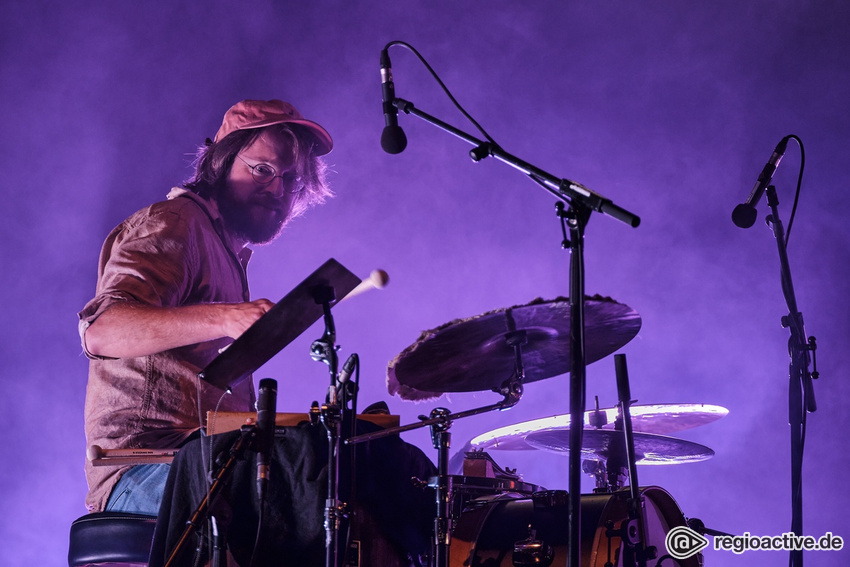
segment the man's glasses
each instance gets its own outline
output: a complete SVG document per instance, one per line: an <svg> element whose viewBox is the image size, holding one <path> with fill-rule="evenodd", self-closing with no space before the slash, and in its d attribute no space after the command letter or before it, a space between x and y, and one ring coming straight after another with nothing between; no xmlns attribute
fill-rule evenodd
<svg viewBox="0 0 850 567"><path fill-rule="evenodd" d="M282 178L285 192L292 194L299 193L306 188L301 178L291 172L282 175L278 175L276 169L269 164L263 163L252 165L238 154L237 156L251 171L252 177L255 182L260 185L268 185L277 177Z"/></svg>

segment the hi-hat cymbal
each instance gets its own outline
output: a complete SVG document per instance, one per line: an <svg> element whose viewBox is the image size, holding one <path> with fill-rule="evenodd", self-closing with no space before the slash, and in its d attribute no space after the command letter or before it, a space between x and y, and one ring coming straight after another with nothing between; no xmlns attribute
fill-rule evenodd
<svg viewBox="0 0 850 567"><path fill-rule="evenodd" d="M546 300L538 299L527 304L494 311L466 319L459 319L422 333L419 339L390 362L387 375L389 392L405 399L421 399L436 397L445 392L465 392L495 390L512 375L516 364L515 349L508 344L508 337L517 331L524 332L527 340L521 350L525 383L540 380L567 373L571 366L570 343L570 315L568 299ZM594 296L585 299L585 359L588 364L601 359L616 351L635 337L642 324L638 312L609 298Z"/></svg>
<svg viewBox="0 0 850 567"><path fill-rule="evenodd" d="M629 406L633 432L660 434L668 434L711 423L727 415L729 410L720 406L705 404L649 404ZM499 428L477 436L470 441L470 448L478 450L528 450L537 448L526 443L526 438L531 434L544 431L570 430L570 414L565 414L536 419ZM586 411L584 418L584 427L588 430L594 429L613 430L618 413L617 407Z"/></svg>
<svg viewBox="0 0 850 567"><path fill-rule="evenodd" d="M714 455L714 451L708 447L692 442L667 436L645 433L633 433L634 445L636 457L636 464L650 465L673 464L696 462L708 459ZM581 451L583 460L590 459L606 461L611 457L612 445L619 443L622 449L624 435L622 431L602 429L592 429L584 432ZM569 454L569 428L560 430L542 431L529 434L525 440L532 447L561 454Z"/></svg>

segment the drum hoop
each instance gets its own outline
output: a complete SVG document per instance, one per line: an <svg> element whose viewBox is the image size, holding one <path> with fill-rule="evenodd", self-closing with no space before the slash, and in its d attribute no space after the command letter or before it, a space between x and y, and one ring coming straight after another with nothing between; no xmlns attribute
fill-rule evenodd
<svg viewBox="0 0 850 567"><path fill-rule="evenodd" d="M449 475L449 486L452 491L477 490L489 490L501 492L515 492L523 494L533 494L544 489L540 486L518 480L501 478L480 477L457 475ZM432 477L429 481L429 485L436 483L437 477Z"/></svg>

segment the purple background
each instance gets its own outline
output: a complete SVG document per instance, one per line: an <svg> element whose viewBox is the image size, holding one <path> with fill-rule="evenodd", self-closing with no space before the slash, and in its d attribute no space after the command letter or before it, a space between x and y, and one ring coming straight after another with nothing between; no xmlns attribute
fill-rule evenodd
<svg viewBox="0 0 850 567"><path fill-rule="evenodd" d="M405 40L419 49L465 107L508 151L556 175L578 181L643 217L638 230L598 214L591 218L586 237L587 292L610 296L638 310L644 322L640 334L626 346L633 396L641 403L709 403L729 408L729 417L680 436L713 447L717 456L701 463L639 469L640 484L666 487L685 514L726 532L779 535L790 527L789 435L787 421L787 331L778 324L787 309L780 291L776 243L761 219L747 232L731 224L731 209L745 199L775 144L787 133L802 137L808 157L789 253L799 305L809 333L819 338L818 411L810 416L804 474L804 533L818 536L829 530L848 539L848 351L848 151L850 147L850 4L839 0L765 2L489 2L29 2L5 2L0 19L0 64L2 71L2 288L4 292L0 425L7 434L0 476L0 554L8 565L63 565L70 522L85 512L83 409L87 364L78 344L75 314L93 293L99 247L110 228L187 177L194 148L215 132L226 108L241 98L284 98L327 127L337 144L329 159L337 198L294 223L279 241L258 250L250 268L253 296L277 299L326 259L333 256L362 277L379 267L390 273L390 285L335 310L342 357L357 351L362 359L362 405L384 398L405 424L440 404L457 411L497 401L493 393L457 394L419 405L387 396L385 366L424 329L489 310L568 293L568 264L550 195L495 159L472 164L466 144L412 116L399 117L410 144L398 157L382 152L378 52L391 40ZM316 325L256 374L280 381L279 411L302 412L325 393L327 368L310 360L307 347L322 331ZM567 375L529 384L518 408L459 421L452 428L455 447L495 427L568 412ZM391 49L398 96L467 131L472 130L409 51ZM567 488L567 458L538 452L494 455L501 464L519 468L526 481L552 488ZM775 177L782 217L787 227L800 163L800 149L793 141ZM613 356L588 366L588 398L609 407L616 402ZM763 566L785 563L787 554L708 552L707 564ZM847 565L848 550L806 554L810 565ZM435 458L426 430L404 435Z"/></svg>

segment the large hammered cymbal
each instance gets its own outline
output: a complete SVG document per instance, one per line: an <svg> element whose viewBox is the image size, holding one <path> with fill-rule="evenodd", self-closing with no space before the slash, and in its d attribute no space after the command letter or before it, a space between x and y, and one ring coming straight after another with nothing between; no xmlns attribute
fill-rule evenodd
<svg viewBox="0 0 850 567"><path fill-rule="evenodd" d="M437 396L446 392L465 392L495 390L514 373L516 354L505 338L515 331L524 331L528 342L521 347L526 384L569 372L571 364L569 300L561 298L556 300L535 300L527 304L493 311L466 319L459 319L422 333L419 339L396 357L388 366L388 390L406 399L420 399ZM585 358L587 364L601 359L616 351L635 337L641 325L640 315L632 308L608 298L594 296L585 299Z"/></svg>
<svg viewBox="0 0 850 567"><path fill-rule="evenodd" d="M719 405L693 404L660 404L632 405L629 409L633 431L641 433L668 434L708 424L727 415L729 411ZM569 430L570 424L570 414L562 414L528 421L498 428L474 437L469 444L472 449L488 451L495 450L526 450L537 449L526 442L528 436L537 432ZM586 411L584 418L585 431L592 429L614 430L619 409L615 407Z"/></svg>
<svg viewBox="0 0 850 567"><path fill-rule="evenodd" d="M693 442L666 436L646 433L633 433L634 445L636 457L636 464L651 465L690 463L705 460L713 456L715 451L707 447ZM622 449L624 432L615 430L593 429L584 432L581 451L583 460L592 459L606 461L611 457L613 443L619 443ZM565 455L569 454L569 428L560 430L542 431L528 435L525 440L532 447Z"/></svg>

